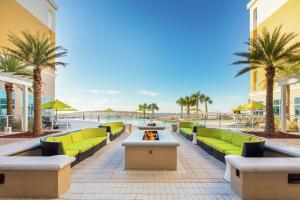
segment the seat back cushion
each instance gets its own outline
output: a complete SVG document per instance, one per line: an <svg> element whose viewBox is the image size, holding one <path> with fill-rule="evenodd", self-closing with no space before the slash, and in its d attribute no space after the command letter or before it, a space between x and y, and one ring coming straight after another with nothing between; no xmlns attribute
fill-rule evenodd
<svg viewBox="0 0 300 200"><path fill-rule="evenodd" d="M122 122L110 122L108 123L104 123L103 126L108 126L116 128L114 127L120 127L124 126L124 123Z"/></svg>
<svg viewBox="0 0 300 200"><path fill-rule="evenodd" d="M63 148L67 147L66 146L66 145L71 144L73 143L72 139L70 135L71 134L65 134L67 135L58 136L54 137L55 142L60 142Z"/></svg>
<svg viewBox="0 0 300 200"><path fill-rule="evenodd" d="M81 131L75 131L77 132L70 133L73 143L75 142L82 141L84 138L83 132Z"/></svg>
<svg viewBox="0 0 300 200"><path fill-rule="evenodd" d="M245 135L239 133L235 133L233 136L232 141L232 143L238 146L243 147L243 145L245 142L249 142L251 138L251 136Z"/></svg>
<svg viewBox="0 0 300 200"><path fill-rule="evenodd" d="M194 123L192 122L179 122L179 127L182 128L193 128L194 127Z"/></svg>
<svg viewBox="0 0 300 200"><path fill-rule="evenodd" d="M231 143L232 141L232 140L234 133L232 131L224 130L220 130L221 134L220 139L227 142Z"/></svg>
<svg viewBox="0 0 300 200"><path fill-rule="evenodd" d="M106 135L106 128L90 128L82 130L83 132L84 138L88 138L101 137L105 137Z"/></svg>
<svg viewBox="0 0 300 200"><path fill-rule="evenodd" d="M221 131L217 129L209 128L198 128L197 131L197 136L204 137L218 138L219 139L221 135Z"/></svg>

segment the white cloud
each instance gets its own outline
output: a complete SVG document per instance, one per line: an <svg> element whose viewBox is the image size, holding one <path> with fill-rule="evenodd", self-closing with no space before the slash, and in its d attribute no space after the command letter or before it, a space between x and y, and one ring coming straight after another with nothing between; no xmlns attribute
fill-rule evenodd
<svg viewBox="0 0 300 200"><path fill-rule="evenodd" d="M123 93L121 92L123 91L113 90L103 90L99 92L102 94L115 95Z"/></svg>
<svg viewBox="0 0 300 200"><path fill-rule="evenodd" d="M117 95L122 93L122 91L116 90L108 90L110 89L106 90L102 90L93 89L89 90L86 92L93 94L97 94L112 95Z"/></svg>
<svg viewBox="0 0 300 200"><path fill-rule="evenodd" d="M139 91L140 93L141 94L148 97L155 97L159 95L159 93L152 91L140 89L142 90Z"/></svg>
<svg viewBox="0 0 300 200"><path fill-rule="evenodd" d="M97 94L99 93L99 90L92 89L87 91L88 93Z"/></svg>

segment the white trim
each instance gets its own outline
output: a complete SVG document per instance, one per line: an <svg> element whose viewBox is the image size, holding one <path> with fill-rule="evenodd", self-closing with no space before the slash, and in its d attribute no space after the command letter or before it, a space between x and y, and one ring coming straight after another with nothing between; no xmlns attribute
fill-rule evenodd
<svg viewBox="0 0 300 200"><path fill-rule="evenodd" d="M7 82L11 83L25 86L30 87L32 87L32 83L33 83L32 79L27 78L22 76L11 74L13 73L0 72L0 81Z"/></svg>
<svg viewBox="0 0 300 200"><path fill-rule="evenodd" d="M55 1L56 0L47 0L50 5L57 11L58 10L58 6Z"/></svg>
<svg viewBox="0 0 300 200"><path fill-rule="evenodd" d="M255 3L256 5L257 0L250 0L251 1L247 4L247 8L248 10L253 6L254 6Z"/></svg>

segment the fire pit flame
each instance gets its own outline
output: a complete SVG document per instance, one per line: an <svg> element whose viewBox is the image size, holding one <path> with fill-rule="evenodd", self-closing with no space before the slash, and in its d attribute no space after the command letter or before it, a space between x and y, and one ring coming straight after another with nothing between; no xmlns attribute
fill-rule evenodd
<svg viewBox="0 0 300 200"><path fill-rule="evenodd" d="M157 131L145 131L143 138L143 140L159 140L158 134Z"/></svg>

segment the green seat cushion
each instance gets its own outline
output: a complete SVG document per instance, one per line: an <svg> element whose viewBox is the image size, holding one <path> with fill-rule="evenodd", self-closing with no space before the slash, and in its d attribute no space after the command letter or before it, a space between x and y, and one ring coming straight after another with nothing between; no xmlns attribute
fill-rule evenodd
<svg viewBox="0 0 300 200"><path fill-rule="evenodd" d="M198 136L197 139L198 140L207 144L210 143L218 143L222 141L216 138L204 137L202 137Z"/></svg>
<svg viewBox="0 0 300 200"><path fill-rule="evenodd" d="M82 130L84 138L90 138L101 137L105 137L106 135L106 128L90 128Z"/></svg>
<svg viewBox="0 0 300 200"><path fill-rule="evenodd" d="M197 131L197 135L203 137L219 138L220 138L221 134L221 131L219 129L207 128L198 128Z"/></svg>
<svg viewBox="0 0 300 200"><path fill-rule="evenodd" d="M225 153L227 155L237 155L242 156L243 149L229 149L231 150L226 150Z"/></svg>
<svg viewBox="0 0 300 200"><path fill-rule="evenodd" d="M191 128L180 128L180 131L185 133L189 135L192 135L193 133L193 129Z"/></svg>
<svg viewBox="0 0 300 200"><path fill-rule="evenodd" d="M257 137L251 137L250 140L250 142L259 142L263 141L261 138Z"/></svg>
<svg viewBox="0 0 300 200"><path fill-rule="evenodd" d="M79 150L64 150L64 154L68 156L75 157L79 154Z"/></svg>
<svg viewBox="0 0 300 200"><path fill-rule="evenodd" d="M55 142L55 138L53 137L47 137L45 141L50 142Z"/></svg>
<svg viewBox="0 0 300 200"><path fill-rule="evenodd" d="M212 148L213 148L225 154L226 151L229 150L241 150L242 148L236 145L230 143L224 142L220 143L214 143L210 144Z"/></svg>
<svg viewBox="0 0 300 200"><path fill-rule="evenodd" d="M97 137L93 138L88 138L84 140L85 142L93 144L94 146L100 144L102 141L106 140L106 137Z"/></svg>
<svg viewBox="0 0 300 200"><path fill-rule="evenodd" d="M64 148L64 150L79 150L79 153L81 153L85 152L90 149L94 146L93 144L89 143L86 141L80 141L82 142L78 142L66 145Z"/></svg>
<svg viewBox="0 0 300 200"><path fill-rule="evenodd" d="M188 128L193 129L194 125L195 125L194 122L179 122L179 128Z"/></svg>
<svg viewBox="0 0 300 200"><path fill-rule="evenodd" d="M111 134L113 134L114 135L119 133L123 131L123 127L111 127Z"/></svg>
<svg viewBox="0 0 300 200"><path fill-rule="evenodd" d="M124 123L122 122L111 122L102 124L104 126L109 126L114 128L117 127L124 127Z"/></svg>
<svg viewBox="0 0 300 200"><path fill-rule="evenodd" d="M251 136L241 134L237 133L236 132L233 136L232 141L232 143L238 146L243 147L243 145L245 142L249 142L251 137Z"/></svg>
<svg viewBox="0 0 300 200"><path fill-rule="evenodd" d="M76 132L70 133L70 135L72 139L73 144L75 142L76 142L80 141L84 139L84 135L83 135L82 131L78 131Z"/></svg>
<svg viewBox="0 0 300 200"><path fill-rule="evenodd" d="M217 143L223 143L221 144L225 143L227 143L219 139L215 138L212 138L206 137L202 139L204 143L210 146L212 146L212 144Z"/></svg>
<svg viewBox="0 0 300 200"><path fill-rule="evenodd" d="M225 130L221 130L220 129L221 133L220 139L227 142L231 143L232 141L233 136L234 134L230 131Z"/></svg>

